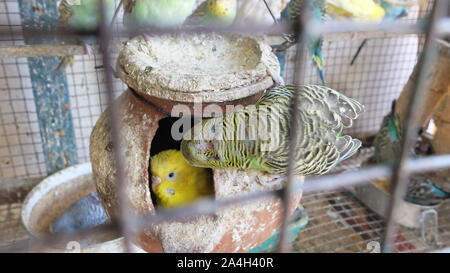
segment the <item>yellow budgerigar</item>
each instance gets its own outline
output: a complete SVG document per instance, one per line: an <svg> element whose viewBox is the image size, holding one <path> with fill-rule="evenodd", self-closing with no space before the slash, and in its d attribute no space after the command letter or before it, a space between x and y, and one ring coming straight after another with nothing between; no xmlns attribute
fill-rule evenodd
<svg viewBox="0 0 450 273"><path fill-rule="evenodd" d="M232 25L236 17L237 11L237 0L206 0L201 4L197 8L187 20L187 25L194 25L217 26L226 27Z"/></svg>
<svg viewBox="0 0 450 273"><path fill-rule="evenodd" d="M175 150L167 150L157 154L151 158L151 162L152 185L152 189L157 198L157 205L167 208L173 208L189 204L199 198L214 194L214 189L212 176L210 170L204 168L200 168L189 165L182 155L181 151Z"/></svg>
<svg viewBox="0 0 450 273"><path fill-rule="evenodd" d="M383 8L372 0L326 0L327 14L335 18L349 18L354 20L363 21L371 21L380 22L383 18L385 16L385 12Z"/></svg>

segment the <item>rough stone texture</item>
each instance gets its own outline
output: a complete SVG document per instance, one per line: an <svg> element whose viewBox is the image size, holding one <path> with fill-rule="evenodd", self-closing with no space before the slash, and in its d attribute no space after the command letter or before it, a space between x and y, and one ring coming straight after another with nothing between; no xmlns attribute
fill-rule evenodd
<svg viewBox="0 0 450 273"><path fill-rule="evenodd" d="M126 91L115 102L118 106L120 111L121 137L124 155L123 156L127 180L126 178L127 195L130 201L132 208L138 213L149 212L153 212L154 208L151 201L148 180L149 180L148 173L151 141L158 127L158 121L166 116L158 112L144 103L133 95L130 91ZM109 217L115 218L117 206L117 192L115 178L115 165L109 121L108 116L109 108L100 116L91 134L90 143L90 154L97 191L100 199Z"/></svg>
<svg viewBox="0 0 450 273"><path fill-rule="evenodd" d="M174 101L191 102L220 102L233 101L253 95L271 86L274 81L268 76L266 66L270 66L275 73L279 73L280 69L277 58L271 51L271 47L260 39L235 35L225 36L212 33L202 34L164 35L150 38L149 43L138 36L125 43L119 55L117 67L120 78L130 87L143 94Z"/></svg>

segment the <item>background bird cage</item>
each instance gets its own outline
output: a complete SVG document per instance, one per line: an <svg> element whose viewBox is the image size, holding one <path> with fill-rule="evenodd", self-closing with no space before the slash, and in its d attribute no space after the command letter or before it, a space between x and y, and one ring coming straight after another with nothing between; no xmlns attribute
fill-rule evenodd
<svg viewBox="0 0 450 273"><path fill-rule="evenodd" d="M390 168L385 167L356 173L354 183L349 177L357 171L362 159L367 158L373 137L379 129L382 119L390 110L392 100L398 98L424 49L426 39L425 28L419 28L418 19L427 18L436 22L442 18L437 16L429 17L435 1L426 2L408 9L408 16L396 21L402 31L394 31L397 24L392 24L390 32L387 28L378 30L368 27L368 31L342 31L324 34L324 58L327 86L337 90L365 105L365 112L346 133L362 139L367 146L352 159L344 162L329 175L312 179L309 193L306 186L302 203L309 217L309 224L299 232L297 238L291 246L294 251L303 252L364 252L377 251L376 244L381 243L386 231L387 220L377 214L356 198L352 186L358 183L367 183L369 179L389 174ZM21 12L21 0L8 0L0 4L0 244L6 250L27 251L19 246L31 238L21 224L20 215L21 203L25 195L36 183L57 170L78 163L89 162L89 137L93 127L110 100L117 97L126 87L124 83L108 74L102 67L106 58L98 51L91 57L84 54L80 46L70 45L61 50L76 52L74 65L67 69L64 76L69 107L74 152L67 161L63 161L63 166L52 166L45 151L47 143L41 129L29 64L30 60L39 55L37 49L24 50L25 42ZM399 252L422 252L450 247L450 205L446 203L439 208L439 244L427 244L417 230L401 227L397 233L391 250ZM319 83L319 78L307 54L301 54L300 67L296 65L296 54L300 51L294 46L288 50L283 68L286 82ZM114 60L121 41L127 40L125 35L112 39L113 52L110 57ZM366 38L370 38L354 64L350 63L361 42ZM113 29L119 31L122 21L120 12ZM447 156L447 165L440 160L437 166L449 168L450 162ZM269 41L280 42L280 36L270 36ZM302 79L296 79L296 70L302 70ZM105 33L100 30L99 36L105 37ZM71 132L55 132L55 134L67 134ZM32 1L40 4L46 1Z"/></svg>

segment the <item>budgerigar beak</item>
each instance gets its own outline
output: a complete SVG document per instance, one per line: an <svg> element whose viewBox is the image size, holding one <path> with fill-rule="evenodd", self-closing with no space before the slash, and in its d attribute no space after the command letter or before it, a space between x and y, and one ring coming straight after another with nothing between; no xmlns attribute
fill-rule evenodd
<svg viewBox="0 0 450 273"><path fill-rule="evenodd" d="M153 191L156 192L157 187L162 183L162 181L160 177L156 175L152 175L151 179L152 181L152 182L151 186Z"/></svg>

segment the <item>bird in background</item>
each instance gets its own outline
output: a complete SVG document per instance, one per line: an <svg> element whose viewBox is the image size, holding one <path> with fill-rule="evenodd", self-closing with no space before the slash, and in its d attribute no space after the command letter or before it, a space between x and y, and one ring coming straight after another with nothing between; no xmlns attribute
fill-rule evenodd
<svg viewBox="0 0 450 273"><path fill-rule="evenodd" d="M326 8L329 16L335 19L351 19L357 21L364 21L381 22L381 21L385 15L384 9L377 3L372 0L326 0Z"/></svg>
<svg viewBox="0 0 450 273"><path fill-rule="evenodd" d="M291 151L289 146L291 119L290 110L296 87L287 85L274 87L263 95L255 104L221 117L209 119L197 124L183 135L181 146L181 151L184 157L190 165L203 168L222 169L233 168L243 170L252 169L280 176L269 183L278 183L285 179L287 172L289 156L292 152L295 159L294 171L296 175L320 175L326 173L340 162L352 156L361 146L362 142L347 135L337 136L343 129L351 127L354 121L363 110L363 106L357 101L324 86L310 85L301 86L299 97L300 102L296 112L297 116L298 135L296 135L296 149Z"/></svg>
<svg viewBox="0 0 450 273"><path fill-rule="evenodd" d="M123 0L123 7L124 11L123 18L123 22L125 26L130 28L137 27L173 28L183 25L186 19L192 12L196 4L196 0L185 0L181 1L177 0ZM149 40L147 34L142 36L147 40Z"/></svg>
<svg viewBox="0 0 450 273"><path fill-rule="evenodd" d="M248 0L244 1L230 0L207 0L202 3L190 17L188 21L192 24L199 24L225 26L229 26L235 23L242 25L248 24L269 26L274 24L280 17L281 12L286 6L287 0ZM268 8L266 5L267 2Z"/></svg>
<svg viewBox="0 0 450 273"><path fill-rule="evenodd" d="M288 0L247 0L245 1L239 1L239 5L236 20L236 22L242 25L249 24L263 26L271 26L275 23L279 21L281 17L281 12L287 7Z"/></svg>
<svg viewBox="0 0 450 273"><path fill-rule="evenodd" d="M207 169L195 167L188 164L179 150L166 150L151 157L150 166L151 176L151 188L157 199L157 205L166 208L174 208L188 204L193 202L200 198L214 195L214 185L211 171Z"/></svg>
<svg viewBox="0 0 450 273"><path fill-rule="evenodd" d="M98 28L100 20L99 0L62 0L59 5L58 10L59 14L58 21L60 27L65 28L69 28L75 30L85 31L94 30ZM83 37L71 38L63 36L63 40L66 42L80 42L84 47L89 57L93 54L89 43L95 43L97 39L90 37ZM69 65L73 65L74 61L74 56L63 56L65 57L60 57L61 61L56 70L56 74L64 71ZM115 8L115 4L114 0L105 0L106 19L109 23L112 20Z"/></svg>
<svg viewBox="0 0 450 273"><path fill-rule="evenodd" d="M383 119L380 129L376 135L374 141L375 153L367 162L363 163L363 167L371 163L380 164L394 164L396 159L401 154L402 128L399 118L395 114L396 100L392 102L391 110ZM450 199L450 194L435 185L432 180L424 174L412 175L407 179L409 179L406 196L405 196L404 200L418 205L431 206L439 204Z"/></svg>
<svg viewBox="0 0 450 273"><path fill-rule="evenodd" d="M404 200L408 202L423 206L433 206L441 204L442 202L450 200L450 193L445 191L434 184L430 178L425 175L412 175L409 179L406 196L405 196Z"/></svg>
<svg viewBox="0 0 450 273"><path fill-rule="evenodd" d="M240 6L238 8L238 1L234 0L206 0L200 5L186 21L185 25L200 25L222 27L227 27L232 25L235 23L244 25L248 23L258 23L257 21L263 18L268 18L272 20L272 24L275 22L265 4L263 0L257 0L239 1ZM284 85L284 80L272 67L273 65L278 66L278 64L266 64L267 74L272 78L276 85ZM277 6L275 2L278 2L281 7L284 0L280 0L276 1L272 0L269 5Z"/></svg>
<svg viewBox="0 0 450 273"><path fill-rule="evenodd" d="M383 9L384 9L385 15L383 19L384 22L392 22L408 15L407 10L407 0L399 0L395 2L397 4L393 4L391 1L383 0L382 0L380 4ZM351 65L353 65L360 53L363 48L369 39L364 39L360 46L358 48L350 64ZM400 4L403 3L403 5L397 5Z"/></svg>
<svg viewBox="0 0 450 273"><path fill-rule="evenodd" d="M300 17L304 10L307 8L311 8L311 19L319 22L323 22L327 11L325 3L325 0L313 0L309 1L301 0L291 0L284 11L282 13L282 22L285 21L291 26L295 33L299 32L296 31ZM306 44L313 63L316 67L320 78L323 84L325 84L323 57L322 48L323 41L322 37L308 36L310 37L306 37ZM284 35L286 41L280 45L274 48L274 52L284 52L290 47L298 42L299 37L295 34L293 35ZM306 2L311 5L308 7L306 6Z"/></svg>
<svg viewBox="0 0 450 273"><path fill-rule="evenodd" d="M396 101L394 100L391 105L391 110L383 119L380 129L376 135L374 141L375 152L374 155L370 161L374 163L381 164L389 162L390 163L394 162L395 158L400 154L401 150L401 140L402 130L399 119L395 114Z"/></svg>
<svg viewBox="0 0 450 273"><path fill-rule="evenodd" d="M192 14L186 21L186 25L192 25L219 26L226 27L231 25L234 23L237 13L238 0L207 0L200 4L197 8Z"/></svg>

